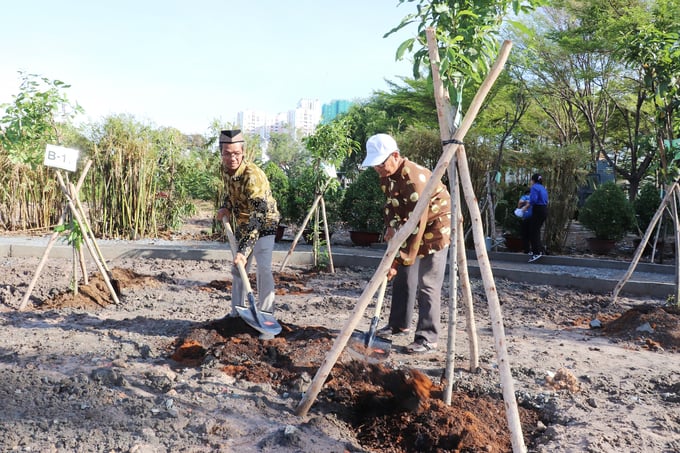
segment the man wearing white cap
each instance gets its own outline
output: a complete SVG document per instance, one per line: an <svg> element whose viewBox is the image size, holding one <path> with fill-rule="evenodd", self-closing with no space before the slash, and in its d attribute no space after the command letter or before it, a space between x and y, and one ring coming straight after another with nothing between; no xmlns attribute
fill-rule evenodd
<svg viewBox="0 0 680 453"><path fill-rule="evenodd" d="M444 278L451 232L451 208L449 192L441 181L430 196L430 202L415 228L402 245L388 274L388 278L394 278L391 307L388 325L379 330L380 334L404 335L410 333L410 326L416 300L419 314L413 343L406 347L409 353L425 353L436 349L440 327L440 312L441 290ZM378 134L369 138L366 145L367 155L361 166L374 168L379 174L381 187L387 198L384 212L386 225L385 239L390 240L399 228L407 222L432 174L429 170L401 156L396 141L388 134Z"/></svg>

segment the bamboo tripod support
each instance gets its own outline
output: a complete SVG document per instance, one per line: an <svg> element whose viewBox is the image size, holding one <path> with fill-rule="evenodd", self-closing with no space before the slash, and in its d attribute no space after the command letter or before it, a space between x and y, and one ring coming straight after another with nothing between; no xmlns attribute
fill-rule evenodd
<svg viewBox="0 0 680 453"><path fill-rule="evenodd" d="M325 358L295 411L297 415L302 416L306 414L316 398L329 374L347 343L351 334L358 324L364 312L381 283L383 276L386 275L402 243L413 231L429 204L430 196L446 171L455 152L461 147L457 145L447 144L440 159L424 189L411 215L405 224L399 228L392 239L388 242L386 252L371 279L366 286L355 307ZM461 141L471 126L480 108L483 101L499 74L507 58L511 46L510 42L505 42L500 52L499 57L475 96L460 126L455 134L454 139Z"/></svg>
<svg viewBox="0 0 680 453"><path fill-rule="evenodd" d="M117 294L111 283L108 270L103 262L103 256L101 259L97 252L98 246L95 245L94 236L87 232L87 226L80 212L77 207L77 204L71 196L69 190L64 181L59 171L57 171L57 177L63 192L67 198L68 204L74 217L80 228L84 232L83 237L85 244L101 275L108 289L115 304L120 304Z"/></svg>
<svg viewBox="0 0 680 453"><path fill-rule="evenodd" d="M470 175L467 158L464 146L456 146L456 158L452 160L457 164L458 179L450 174L450 178L461 184L470 215L475 249L489 309L496 353L499 368L502 391L506 408L506 416L511 434L511 442L515 453L526 452L514 387L506 346L506 342L500 304L487 252L484 232L482 215L474 191ZM430 28L426 32L435 90L434 90L442 141L450 140L452 124L449 120L450 103L439 74L439 53L434 30ZM506 41L500 51L498 60L494 66L499 74L510 51L511 43ZM452 366L447 368L451 373L446 379L452 380ZM456 239L460 233L457 227L455 234ZM475 327L472 323L468 322L469 327ZM487 77L483 86L489 81ZM494 72L493 67L490 75Z"/></svg>
<svg viewBox="0 0 680 453"><path fill-rule="evenodd" d="M680 234L677 210L677 198L680 191L680 185L676 180L667 191L658 208L651 220L626 272L614 289L612 295L612 303L616 303L619 294L625 284L631 277L653 233L656 226L672 199L672 213L674 220L676 239L675 241L676 253L675 257L679 257L678 250L679 245L678 236ZM675 296L676 304L680 299L680 264L676 258L675 273L675 287L676 291Z"/></svg>
<svg viewBox="0 0 680 453"><path fill-rule="evenodd" d="M54 231L50 237L33 277L26 291L18 309L20 311L24 310L41 273L43 268L47 261L50 252L57 240L60 234L58 231ZM92 164L92 160L88 160L85 165L77 182L75 187L77 191L79 191ZM58 225L62 225L66 220L69 210L68 206L64 205Z"/></svg>
<svg viewBox="0 0 680 453"><path fill-rule="evenodd" d="M286 265L305 229L312 215L316 212L319 204L321 208L324 227L325 240L330 262L330 269L332 273L335 273L332 256L332 252L330 242L330 234L328 228L325 206L323 196L331 180L329 179L324 184L316 195L311 207L303 221L301 226L294 239L280 267L279 272L281 272L285 269Z"/></svg>
<svg viewBox="0 0 680 453"><path fill-rule="evenodd" d="M83 234L83 239L88 250L97 267L100 272L114 303L119 304L119 299L109 277L109 271L106 265L92 233L88 231L89 225L84 219L84 214L79 211L80 203L77 194L78 190L82 185L85 175L91 164L89 160L76 186L67 186L60 172L56 172L58 181L62 191L67 199L67 206L62 213L60 224L64 222L69 209ZM54 232L48 242L48 245L38 266L35 274L19 307L19 311L24 310L32 291L47 260L50 251L58 237L59 233Z"/></svg>

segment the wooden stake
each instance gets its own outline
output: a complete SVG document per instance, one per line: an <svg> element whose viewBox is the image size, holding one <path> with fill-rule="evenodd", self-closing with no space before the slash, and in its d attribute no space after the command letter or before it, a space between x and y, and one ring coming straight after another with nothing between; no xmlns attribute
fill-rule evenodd
<svg viewBox="0 0 680 453"><path fill-rule="evenodd" d="M326 211L324 198L322 197L320 201L321 210L322 214L322 218L324 225L325 238L329 260L329 268L331 273L335 273L330 240L330 234L328 226L327 215Z"/></svg>
<svg viewBox="0 0 680 453"><path fill-rule="evenodd" d="M459 146L446 145L444 150L410 217L404 225L398 229L393 237L388 243L386 253L377 268L375 273L367 285L333 345L329 351L295 411L297 415L302 416L306 414L314 401L351 335L361 319L365 310L389 269L404 240L412 233L429 204L431 195L447 169L454 153ZM511 45L507 40L503 45L497 61L492 68L486 79L475 96L454 138L461 141L471 126L480 108L483 101L499 74L507 58Z"/></svg>
<svg viewBox="0 0 680 453"><path fill-rule="evenodd" d="M459 222L460 228L456 235L458 243L458 268L460 283L460 287L464 304L466 308L466 315L469 350L469 368L470 372L475 372L479 366L479 360L478 337L474 312L474 308L471 285L469 277L464 235L463 228L463 219L459 203Z"/></svg>
<svg viewBox="0 0 680 453"><path fill-rule="evenodd" d="M455 196L458 195L458 183L455 157L451 162L448 170L450 191L454 192L451 196L451 240L449 252L449 274L450 290L447 333L448 334L445 370L445 377L446 385L443 394L443 399L446 404L450 406L452 400L453 380L455 365L456 331L457 323L458 285L458 262L457 260L459 244L457 238L460 233L458 217L460 198Z"/></svg>
<svg viewBox="0 0 680 453"><path fill-rule="evenodd" d="M505 344L505 336L500 305L486 248L486 244L480 209L478 205L471 179L464 146L457 146L457 154L458 172L468 208L470 213L475 249L488 302L501 383L513 448L513 453L525 452L526 448L522 434L519 412L514 392L514 385ZM442 140L448 140L450 136L449 130L450 124L442 124L446 119L446 110L442 106L447 99L437 95L443 91L443 85L439 76L439 61L438 48L434 29L430 28L426 30L430 60L435 86L442 84L440 88L435 90L436 103L438 111L442 108L442 113L438 115ZM491 69L490 75L495 74L494 80L503 68L499 61L506 62L511 46L507 40L501 49L498 60ZM487 83L488 77L480 89Z"/></svg>
<svg viewBox="0 0 680 453"><path fill-rule="evenodd" d="M616 303L619 294L621 290L633 274L636 267L655 228L675 191L680 190L679 182L674 182L665 195L651 220L643 237L637 249L625 274L617 284L612 293L612 303ZM678 285L676 281L676 293ZM676 264L676 274L678 265Z"/></svg>

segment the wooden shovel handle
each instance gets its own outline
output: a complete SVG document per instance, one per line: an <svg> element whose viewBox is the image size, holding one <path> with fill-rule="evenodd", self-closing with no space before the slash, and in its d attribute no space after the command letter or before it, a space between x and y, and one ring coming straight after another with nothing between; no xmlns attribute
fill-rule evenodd
<svg viewBox="0 0 680 453"><path fill-rule="evenodd" d="M224 226L228 241L230 245L232 253L232 259L235 259L237 253L237 243L232 229L229 221L224 216L222 220ZM243 264L238 262L236 265L247 293L253 293L252 288L249 281L247 273Z"/></svg>
<svg viewBox="0 0 680 453"><path fill-rule="evenodd" d="M386 277L385 277L379 289L378 293L378 297L376 302L375 311L375 317L379 317L381 312L385 294L388 282L388 278Z"/></svg>

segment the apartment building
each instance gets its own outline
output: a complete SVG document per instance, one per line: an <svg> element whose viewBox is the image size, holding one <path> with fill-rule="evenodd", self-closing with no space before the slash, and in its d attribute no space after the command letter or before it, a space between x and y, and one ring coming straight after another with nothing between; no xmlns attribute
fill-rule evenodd
<svg viewBox="0 0 680 453"><path fill-rule="evenodd" d="M317 126L321 123L322 111L330 112L345 108L346 112L347 105L337 103L348 103L348 101L332 101L330 108L327 104L322 105L318 99L301 99L295 109L275 114L271 114L260 111L249 110L238 112L236 121L240 129L249 134L259 134L266 142L272 133L287 133L298 140L312 134Z"/></svg>

